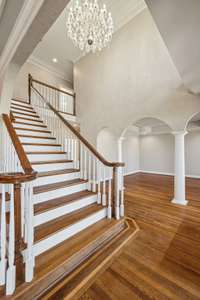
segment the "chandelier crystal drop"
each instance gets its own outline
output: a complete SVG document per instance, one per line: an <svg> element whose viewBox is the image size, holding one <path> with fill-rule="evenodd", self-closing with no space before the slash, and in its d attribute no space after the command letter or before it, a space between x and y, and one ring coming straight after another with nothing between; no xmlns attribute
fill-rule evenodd
<svg viewBox="0 0 200 300"><path fill-rule="evenodd" d="M97 0L76 0L74 4L70 7L70 11L68 16L67 25L67 32L69 37L73 42L75 46L79 48L86 53L100 51L107 46L111 41L114 29L112 16L110 12L108 12L105 3L101 8L99 5Z"/></svg>

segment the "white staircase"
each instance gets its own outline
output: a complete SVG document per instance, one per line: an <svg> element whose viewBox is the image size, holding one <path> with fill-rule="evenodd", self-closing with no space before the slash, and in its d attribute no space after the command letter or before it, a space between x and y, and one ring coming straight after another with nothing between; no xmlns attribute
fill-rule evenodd
<svg viewBox="0 0 200 300"><path fill-rule="evenodd" d="M10 116L3 114L3 138L1 163L3 167L1 173L0 182L0 286L6 286L5 295L11 295L15 292L19 274L24 272L25 266L25 279L19 281L34 282L35 274L37 280L37 262L42 260L41 256L48 259L64 242L66 248L71 239L75 239L86 231L103 226L111 224L114 218L118 220L124 216L123 163L109 162L100 155L96 150L63 116L59 111L60 107L60 90L38 81L29 76L29 97L31 104L13 98L11 105ZM70 260L66 262L69 267L67 271L76 267L78 263L87 258L89 254L95 251L95 242L92 246L86 243L82 254L80 250L72 266ZM109 231L103 236L99 236L98 248L101 244L101 239L109 240ZM58 268L60 272L64 271L61 264ZM46 283L48 286L48 275L46 275ZM116 232L114 226L112 233ZM76 257L76 251L72 254ZM117 230L121 230L120 225Z"/></svg>
<svg viewBox="0 0 200 300"><path fill-rule="evenodd" d="M58 144L55 137L53 136L31 105L17 100L12 100L11 111L15 121L13 125L34 170L38 171L38 177L33 183L33 190L34 216L33 220L35 231L33 251L35 257L55 246L86 228L99 221L107 216L107 211L105 207L97 204L97 194L88 190L88 181L80 178L80 170L75 168L73 160L69 160L66 152L62 151L62 145ZM72 221L70 224L70 218Z"/></svg>

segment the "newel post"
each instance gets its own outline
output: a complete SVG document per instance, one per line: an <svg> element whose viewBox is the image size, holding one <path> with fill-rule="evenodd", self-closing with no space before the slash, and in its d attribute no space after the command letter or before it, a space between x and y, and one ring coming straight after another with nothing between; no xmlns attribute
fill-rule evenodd
<svg viewBox="0 0 200 300"><path fill-rule="evenodd" d="M31 104L31 93L32 81L32 77L30 73L28 76L28 92L29 104Z"/></svg>
<svg viewBox="0 0 200 300"><path fill-rule="evenodd" d="M14 185L14 202L15 222L15 260L14 258L16 269L16 275L18 280L23 281L24 279L24 265L23 261L22 250L24 250L25 246L22 236L22 231L21 226L22 222L21 217L21 184L19 183L15 184Z"/></svg>

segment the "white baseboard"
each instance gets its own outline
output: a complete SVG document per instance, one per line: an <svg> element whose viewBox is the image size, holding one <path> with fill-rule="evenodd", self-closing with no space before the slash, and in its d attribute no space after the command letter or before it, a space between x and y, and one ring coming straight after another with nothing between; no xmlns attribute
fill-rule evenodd
<svg viewBox="0 0 200 300"><path fill-rule="evenodd" d="M161 172L155 171L140 170L139 172L150 174L160 175L169 176L174 176L174 173Z"/></svg>
<svg viewBox="0 0 200 300"><path fill-rule="evenodd" d="M152 174L159 175L170 176L174 176L174 173L160 172L154 171L142 170L139 170L135 171L123 174L126 176L135 174L141 172L141 173ZM200 175L198 175L186 174L187 179L188 178L191 178L200 179Z"/></svg>
<svg viewBox="0 0 200 300"><path fill-rule="evenodd" d="M141 170L133 170L135 171L126 172L125 171L124 176L127 176L135 174L141 172Z"/></svg>

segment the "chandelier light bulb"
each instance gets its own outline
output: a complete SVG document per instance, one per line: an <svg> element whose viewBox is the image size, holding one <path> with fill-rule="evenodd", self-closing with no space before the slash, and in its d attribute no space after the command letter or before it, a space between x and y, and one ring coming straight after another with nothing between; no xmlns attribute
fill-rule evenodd
<svg viewBox="0 0 200 300"><path fill-rule="evenodd" d="M80 1L76 0L70 8L66 25L67 27L67 33L69 37L73 42L74 45L79 48L86 53L100 51L107 46L111 41L114 30L113 19L111 13L107 11L105 3L102 7L98 4L98 0L86 0Z"/></svg>

